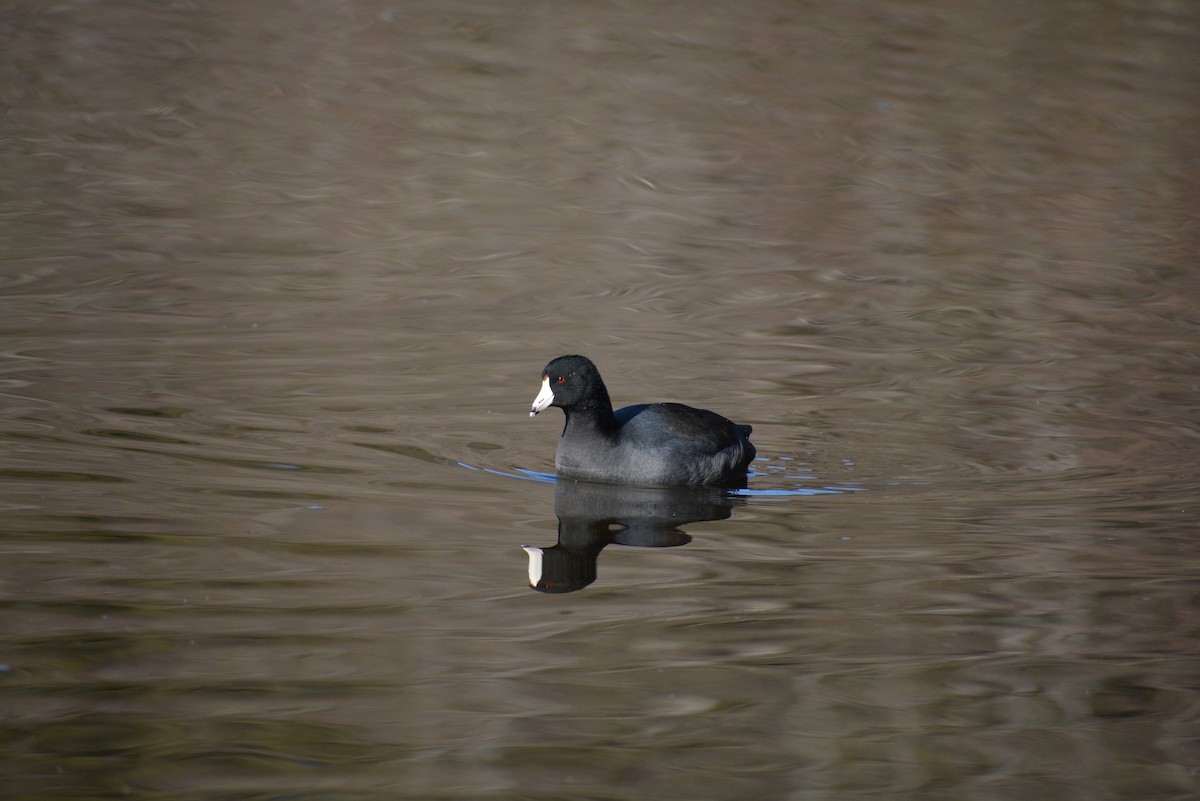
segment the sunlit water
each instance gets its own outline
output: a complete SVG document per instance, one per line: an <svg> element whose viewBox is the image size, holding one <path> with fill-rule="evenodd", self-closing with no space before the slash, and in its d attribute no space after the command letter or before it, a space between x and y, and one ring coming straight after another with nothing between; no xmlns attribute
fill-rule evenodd
<svg viewBox="0 0 1200 801"><path fill-rule="evenodd" d="M1200 796L1200 662L1197 205L1199 7L1179 3L972 5L950 12L918 3L732 5L302 2L280 4L26 4L0 18L0 737L0 796L15 799L1111 799L1182 799ZM593 357L618 404L674 399L753 424L759 455L746 491L675 493L554 481L557 410L528 419L542 364L568 351Z"/></svg>

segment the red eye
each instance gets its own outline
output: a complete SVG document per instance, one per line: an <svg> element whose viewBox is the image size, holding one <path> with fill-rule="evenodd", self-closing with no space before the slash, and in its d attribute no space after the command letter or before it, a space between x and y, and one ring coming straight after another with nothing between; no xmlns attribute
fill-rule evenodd
<svg viewBox="0 0 1200 801"><path fill-rule="evenodd" d="M558 376L556 380L558 382L557 383L561 384L565 383L566 379L564 376Z"/></svg>

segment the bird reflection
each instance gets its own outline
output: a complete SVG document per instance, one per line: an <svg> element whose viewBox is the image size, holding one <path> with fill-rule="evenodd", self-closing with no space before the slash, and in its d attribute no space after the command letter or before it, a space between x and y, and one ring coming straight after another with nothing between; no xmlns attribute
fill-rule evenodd
<svg viewBox="0 0 1200 801"><path fill-rule="evenodd" d="M557 545L546 548L522 546L529 556L529 581L532 588L544 593L567 593L582 589L596 580L598 555L609 544L645 547L669 547L687 544L692 538L677 527L690 522L729 518L736 498L720 489L708 487L654 488L600 484L560 479L555 486L555 511L559 520Z"/></svg>

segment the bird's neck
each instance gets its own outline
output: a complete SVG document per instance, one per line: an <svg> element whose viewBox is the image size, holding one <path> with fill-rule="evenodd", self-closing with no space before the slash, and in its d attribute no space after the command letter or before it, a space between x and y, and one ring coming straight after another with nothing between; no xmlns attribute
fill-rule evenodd
<svg viewBox="0 0 1200 801"><path fill-rule="evenodd" d="M594 431L608 437L615 436L618 426L607 392L603 390L584 404L577 404L569 409L564 409L566 420L563 432L565 436L567 430Z"/></svg>

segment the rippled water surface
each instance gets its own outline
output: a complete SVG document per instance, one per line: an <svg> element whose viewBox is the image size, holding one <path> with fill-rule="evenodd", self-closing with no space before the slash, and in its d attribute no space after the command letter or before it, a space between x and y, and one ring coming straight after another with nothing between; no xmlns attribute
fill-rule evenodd
<svg viewBox="0 0 1200 801"><path fill-rule="evenodd" d="M1140 801L1200 796L1200 282L1198 276L1200 5L1178 2L740 4L295 1L265 4L16 2L0 20L0 798L10 799L892 799ZM527 417L544 363L571 351L594 358L618 404L677 399L753 424L759 455L747 490L733 494L596 487L552 480L559 411Z"/></svg>

